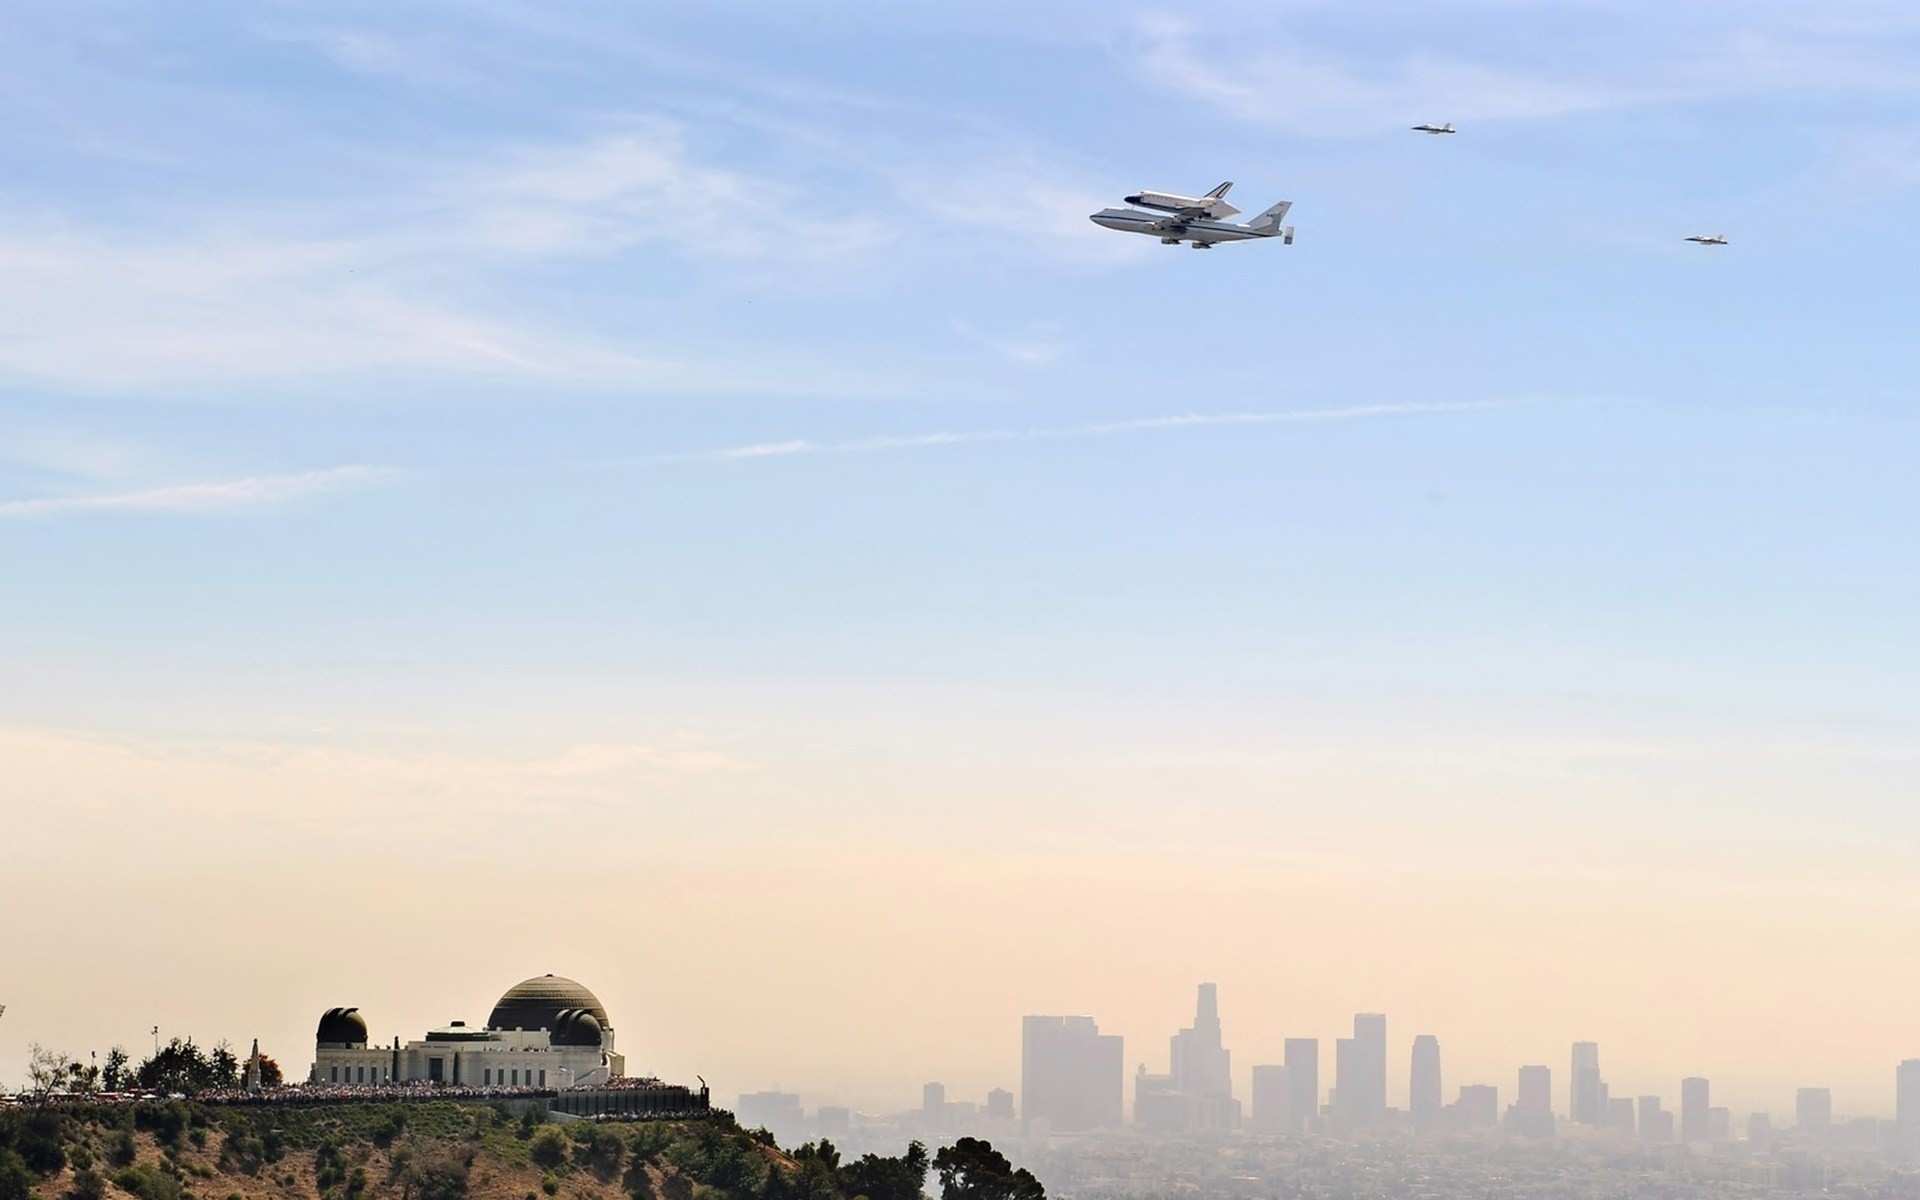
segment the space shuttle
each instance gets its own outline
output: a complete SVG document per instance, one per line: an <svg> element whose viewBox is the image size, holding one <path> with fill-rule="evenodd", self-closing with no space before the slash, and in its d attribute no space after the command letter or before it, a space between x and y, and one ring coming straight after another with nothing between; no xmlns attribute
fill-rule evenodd
<svg viewBox="0 0 1920 1200"><path fill-rule="evenodd" d="M1147 191L1123 197L1125 203L1139 207L1173 213L1183 218L1221 220L1237 215L1241 212L1223 198L1234 185L1231 181L1221 183L1202 196L1194 197L1151 191Z"/></svg>

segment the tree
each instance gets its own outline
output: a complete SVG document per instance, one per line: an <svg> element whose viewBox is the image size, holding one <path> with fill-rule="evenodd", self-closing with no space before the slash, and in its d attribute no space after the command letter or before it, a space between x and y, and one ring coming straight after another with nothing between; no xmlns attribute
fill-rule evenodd
<svg viewBox="0 0 1920 1200"><path fill-rule="evenodd" d="M841 1167L839 1172L840 1192L847 1197L865 1196L869 1200L921 1200L929 1165L926 1146L914 1140L902 1156L884 1157L869 1153L854 1162Z"/></svg>
<svg viewBox="0 0 1920 1200"><path fill-rule="evenodd" d="M43 1101L65 1083L70 1059L65 1053L49 1049L36 1042L29 1045L29 1090L37 1100Z"/></svg>
<svg viewBox="0 0 1920 1200"><path fill-rule="evenodd" d="M239 1061L230 1044L226 1039L221 1039L215 1046L208 1059L209 1074L213 1086L223 1088L234 1088L240 1085Z"/></svg>
<svg viewBox="0 0 1920 1200"><path fill-rule="evenodd" d="M123 1047L115 1046L108 1053L105 1066L102 1073L102 1083L107 1091L117 1092L132 1081L129 1055Z"/></svg>
<svg viewBox="0 0 1920 1200"><path fill-rule="evenodd" d="M951 1146L940 1150L934 1160L942 1184L942 1200L1045 1200L1045 1191L1039 1180L1024 1168L1015 1170L1007 1159L986 1140L962 1137Z"/></svg>
<svg viewBox="0 0 1920 1200"><path fill-rule="evenodd" d="M263 1053L259 1056L259 1064L261 1083L263 1087L278 1087L284 1083L284 1075L281 1066L271 1057Z"/></svg>

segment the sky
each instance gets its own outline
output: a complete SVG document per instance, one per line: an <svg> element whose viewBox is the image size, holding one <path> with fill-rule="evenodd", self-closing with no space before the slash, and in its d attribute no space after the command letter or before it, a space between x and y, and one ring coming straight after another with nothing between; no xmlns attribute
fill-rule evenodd
<svg viewBox="0 0 1920 1200"><path fill-rule="evenodd" d="M1787 1114L1796 1085L1832 1085L1840 1113L1890 1113L1895 1062L1920 1055L1917 542L1920 17L1908 3L1691 0L976 4L213 0L192 4L7 4L0 72L0 961L0 1081L20 1082L30 1043L96 1051L166 1033L261 1044L299 1075L321 1010L358 1004L380 1040L484 1013L512 982L551 970L599 993L633 1069L880 1110L911 1107L931 1078L960 1100L1016 1085L1022 1013L1090 1013L1156 1072L1201 980L1216 980L1240 1084L1290 1036L1338 1036L1358 1009L1388 1013L1396 1103L1413 1033L1439 1035L1451 1093L1596 1039L1613 1094L1676 1093L1682 1075L1712 1077L1717 1103ZM1199 192L1226 178L1248 213L1289 198L1298 241L1171 249L1085 220L1137 188Z"/></svg>

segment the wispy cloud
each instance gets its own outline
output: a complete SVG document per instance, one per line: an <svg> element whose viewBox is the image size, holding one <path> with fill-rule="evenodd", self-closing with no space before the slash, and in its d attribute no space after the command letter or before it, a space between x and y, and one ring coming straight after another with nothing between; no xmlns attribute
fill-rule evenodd
<svg viewBox="0 0 1920 1200"><path fill-rule="evenodd" d="M1142 20L1133 64L1146 80L1248 122L1274 126L1304 137L1369 136L1419 120L1528 121L1592 112L1779 92L1902 92L1920 89L1920 71L1857 30L1837 28L1817 32L1781 18L1771 25L1742 23L1762 14L1744 9L1729 14L1709 35L1678 33L1664 55L1653 49L1608 73L1590 66L1546 72L1421 50L1396 55L1374 51L1361 61L1291 37L1237 37L1231 46L1186 17L1158 14ZM1578 45L1578 34L1570 30L1563 40Z"/></svg>
<svg viewBox="0 0 1920 1200"><path fill-rule="evenodd" d="M1156 431L1214 427L1345 421L1411 416L1481 412L1513 406L1511 401L1462 401L1365 405L1331 408L1248 412L1174 414L1067 426L878 436L831 441L793 440L748 444L705 451L655 456L653 462L724 461L922 449L942 446L1094 438Z"/></svg>
<svg viewBox="0 0 1920 1200"><path fill-rule="evenodd" d="M367 484L395 474L390 469L364 466L344 466L325 469L111 493L27 499L0 502L0 518L23 518L82 512L202 512L235 511L281 504L315 494Z"/></svg>
<svg viewBox="0 0 1920 1200"><path fill-rule="evenodd" d="M658 116L633 116L612 131L580 141L511 150L471 172L445 195L451 214L483 246L528 253L607 253L645 242L668 242L700 257L775 263L839 261L875 250L892 238L889 228L877 217L842 207L829 209L813 202L793 184L708 162L694 152L686 126Z"/></svg>

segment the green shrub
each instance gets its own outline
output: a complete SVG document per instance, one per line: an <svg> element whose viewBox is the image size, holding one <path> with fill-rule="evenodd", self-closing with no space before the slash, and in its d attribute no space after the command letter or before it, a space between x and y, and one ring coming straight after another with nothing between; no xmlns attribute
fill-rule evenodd
<svg viewBox="0 0 1920 1200"><path fill-rule="evenodd" d="M543 1176L541 1186L542 1190L546 1195L551 1196L555 1195L560 1187L557 1178L551 1174Z"/></svg>
<svg viewBox="0 0 1920 1200"><path fill-rule="evenodd" d="M132 1129L121 1128L108 1143L107 1156L110 1163L117 1168L131 1165L136 1161L138 1146Z"/></svg>
<svg viewBox="0 0 1920 1200"><path fill-rule="evenodd" d="M103 1200L106 1191L105 1180L99 1173L89 1167L74 1171L70 1187L66 1194L67 1200Z"/></svg>
<svg viewBox="0 0 1920 1200"><path fill-rule="evenodd" d="M529 1157L539 1166L550 1169L560 1167L568 1159L568 1138L557 1129L552 1127L543 1127L532 1139L529 1145Z"/></svg>
<svg viewBox="0 0 1920 1200"><path fill-rule="evenodd" d="M183 1191L178 1180L160 1170L144 1165L136 1165L119 1170L112 1179L118 1187L144 1200L182 1200Z"/></svg>
<svg viewBox="0 0 1920 1200"><path fill-rule="evenodd" d="M8 1148L0 1147L0 1200L28 1200L32 1192L35 1177L20 1154Z"/></svg>

